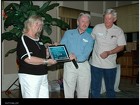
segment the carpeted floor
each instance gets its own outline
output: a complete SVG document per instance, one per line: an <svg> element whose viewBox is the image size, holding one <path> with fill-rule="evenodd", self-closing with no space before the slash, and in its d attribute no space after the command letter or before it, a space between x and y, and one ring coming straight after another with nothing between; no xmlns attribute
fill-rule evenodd
<svg viewBox="0 0 140 105"><path fill-rule="evenodd" d="M50 92L50 98L48 99L23 99L21 98L21 94L19 93L19 89L12 90L7 92L8 93L2 92L1 98L2 96L2 102L1 100L2 105L8 105L6 104L12 105L14 104L19 105L21 104L26 105L27 102L27 104L36 105L44 105L45 102L46 104L50 103L50 105L57 105L61 104L70 105L76 104L75 103L79 105L79 104L96 105L114 105L112 104L119 105L139 105L139 86L136 85L135 80L132 85L129 79L122 79L122 77L120 83L119 87L120 91L119 93L118 91L115 99L112 99L106 98L105 93L102 94L102 98L98 99L93 98L83 99L77 99L79 100L72 99L74 100L69 99L61 100L64 99L64 91L62 90L58 91Z"/></svg>
<svg viewBox="0 0 140 105"><path fill-rule="evenodd" d="M117 93L117 97L120 98L139 98L139 86L136 84L135 79L132 84L131 81L128 79L121 79L119 88L121 91Z"/></svg>
<svg viewBox="0 0 140 105"><path fill-rule="evenodd" d="M132 84L129 79L122 79L120 80L120 84L119 86L120 92L116 92L117 94L116 93L116 98L139 98L139 86L136 85L135 80L134 81ZM16 89L14 90L8 91L7 93L3 92L2 93L2 98L17 98L21 97L18 89ZM64 94L63 90L60 91L50 92L50 98L64 98ZM103 93L102 96L102 98L106 98L105 93Z"/></svg>
<svg viewBox="0 0 140 105"><path fill-rule="evenodd" d="M120 85L119 86L120 92L116 92L116 98L139 98L139 87L136 83L134 79L133 83L131 83L131 80L124 78L120 80ZM107 98L105 96L105 92L102 96L103 98Z"/></svg>

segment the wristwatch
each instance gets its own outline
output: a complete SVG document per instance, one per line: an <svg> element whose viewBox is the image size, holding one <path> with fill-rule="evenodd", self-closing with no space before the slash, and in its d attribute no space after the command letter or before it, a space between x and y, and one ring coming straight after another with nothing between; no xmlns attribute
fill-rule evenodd
<svg viewBox="0 0 140 105"><path fill-rule="evenodd" d="M48 60L44 59L44 65L47 65L48 64Z"/></svg>

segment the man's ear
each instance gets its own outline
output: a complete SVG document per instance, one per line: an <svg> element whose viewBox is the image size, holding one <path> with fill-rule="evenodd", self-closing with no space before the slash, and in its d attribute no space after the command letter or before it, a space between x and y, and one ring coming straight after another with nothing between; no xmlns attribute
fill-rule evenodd
<svg viewBox="0 0 140 105"><path fill-rule="evenodd" d="M79 26L79 21L77 19L77 26Z"/></svg>
<svg viewBox="0 0 140 105"><path fill-rule="evenodd" d="M117 18L114 18L114 22L116 22Z"/></svg>

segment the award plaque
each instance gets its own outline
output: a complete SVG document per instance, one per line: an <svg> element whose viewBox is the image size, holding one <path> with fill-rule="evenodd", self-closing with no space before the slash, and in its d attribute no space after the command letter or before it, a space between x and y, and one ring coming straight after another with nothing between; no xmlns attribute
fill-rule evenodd
<svg viewBox="0 0 140 105"><path fill-rule="evenodd" d="M56 45L58 46L52 45L54 46L48 46L48 48L51 58L57 61L58 62L63 62L70 61L68 52L65 45Z"/></svg>

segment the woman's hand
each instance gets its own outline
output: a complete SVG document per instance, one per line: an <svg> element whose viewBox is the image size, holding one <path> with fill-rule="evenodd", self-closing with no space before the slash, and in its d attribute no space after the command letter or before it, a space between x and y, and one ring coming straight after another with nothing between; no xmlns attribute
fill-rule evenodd
<svg viewBox="0 0 140 105"><path fill-rule="evenodd" d="M48 61L47 65L49 66L53 65L57 63L57 61L52 59L47 59L47 63Z"/></svg>
<svg viewBox="0 0 140 105"><path fill-rule="evenodd" d="M46 48L46 58L49 58L50 54L48 48Z"/></svg>
<svg viewBox="0 0 140 105"><path fill-rule="evenodd" d="M58 46L56 45L60 45L60 43L56 42L54 42L53 45Z"/></svg>

